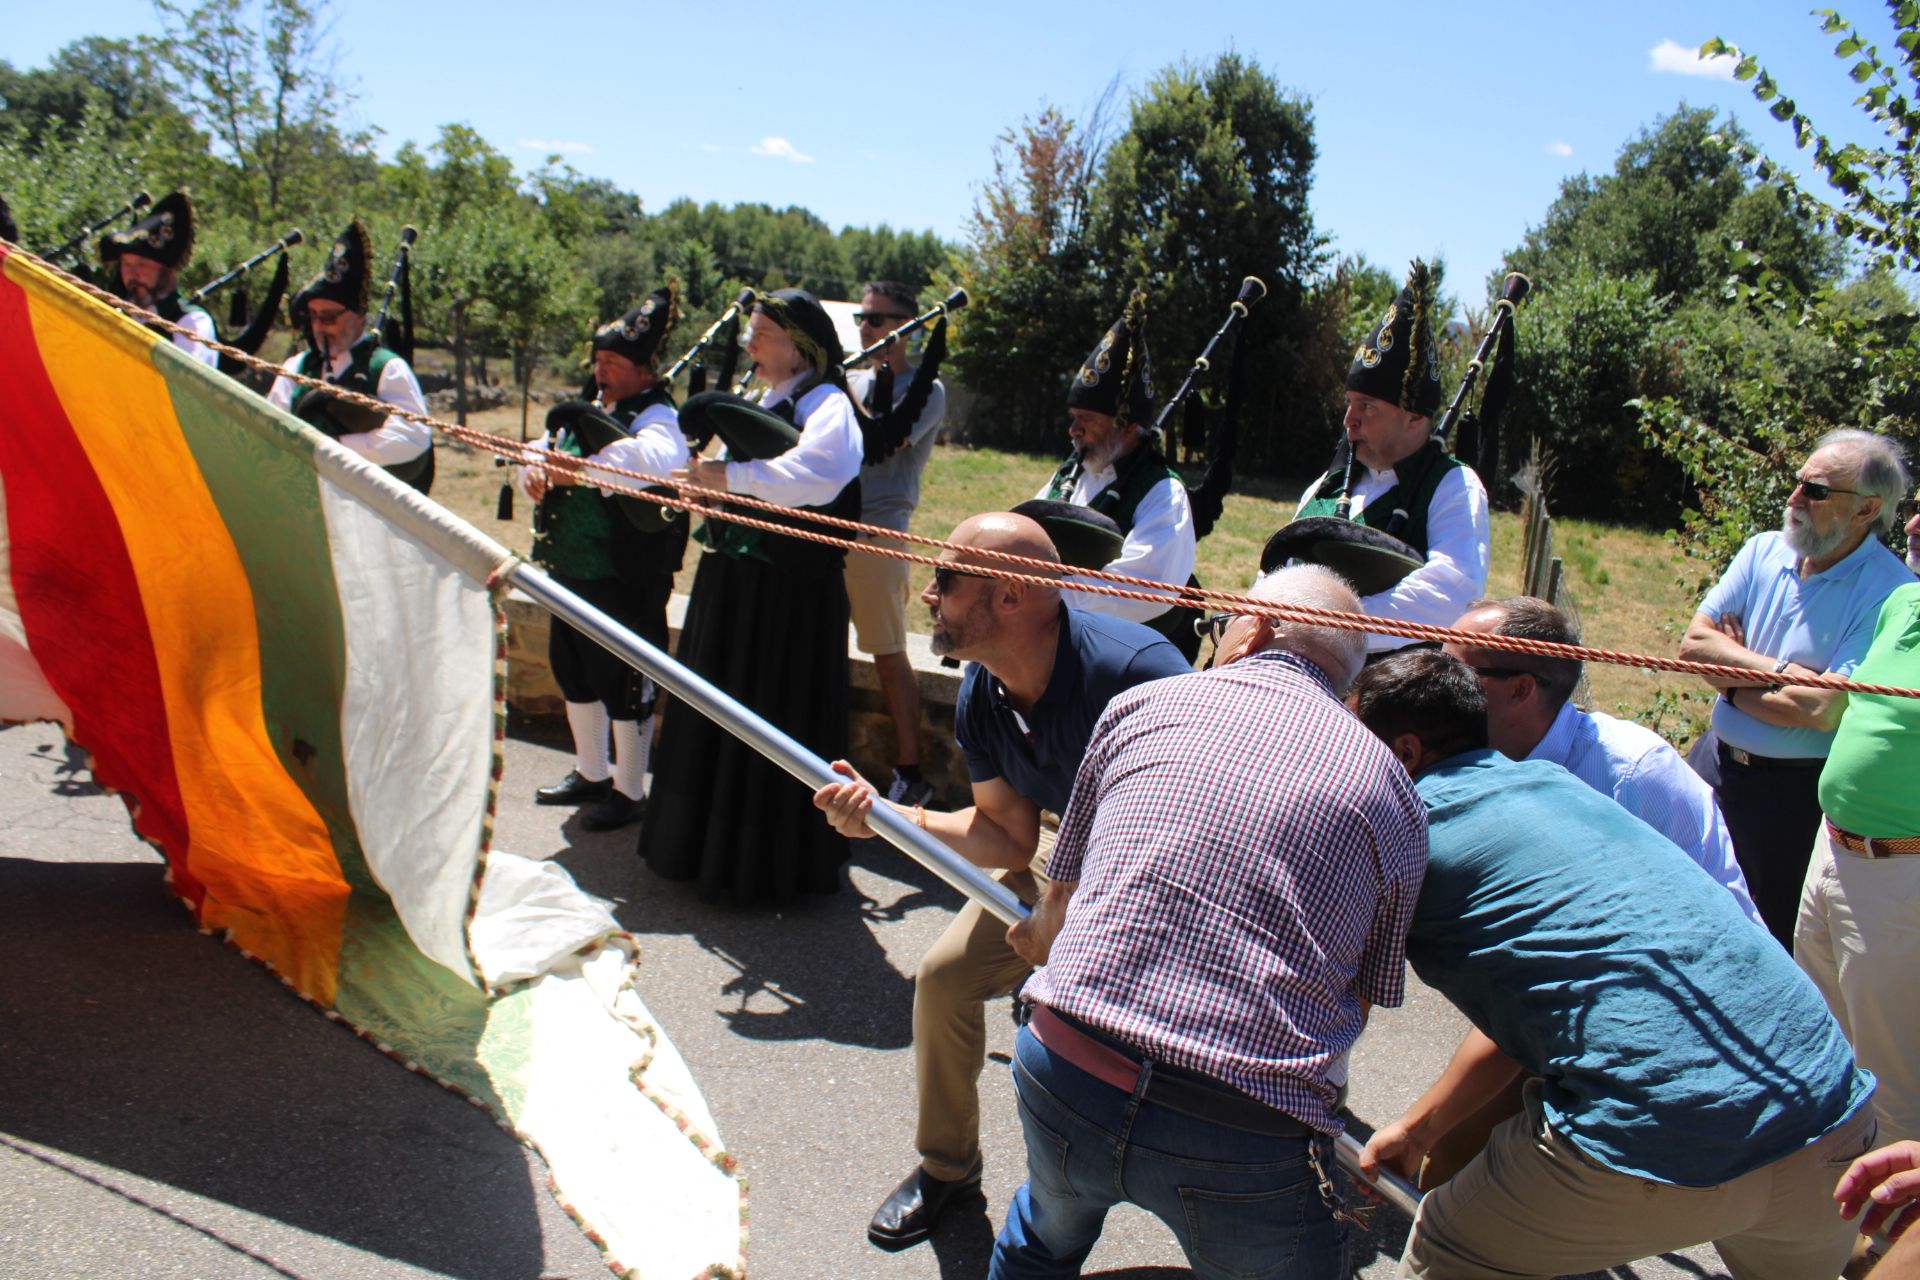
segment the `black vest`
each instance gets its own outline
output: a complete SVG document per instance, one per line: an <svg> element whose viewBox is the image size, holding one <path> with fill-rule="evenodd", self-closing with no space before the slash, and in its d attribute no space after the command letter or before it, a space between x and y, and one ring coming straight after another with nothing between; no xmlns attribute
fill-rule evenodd
<svg viewBox="0 0 1920 1280"><path fill-rule="evenodd" d="M1424 557L1428 552L1428 518L1433 497L1448 472L1465 464L1447 454L1437 437L1394 467L1395 483L1388 491L1370 500L1357 518L1363 525L1381 530L1407 543ZM1343 456L1316 485L1313 499L1300 505L1295 518L1335 515L1338 499L1345 484L1346 466Z"/></svg>
<svg viewBox="0 0 1920 1280"><path fill-rule="evenodd" d="M310 350L303 354L295 371L302 376L319 377L342 389L377 399L381 374L388 363L399 356L395 352L364 337L350 349L348 365L338 378L327 377L318 351ZM391 474L425 494L430 493L435 471L435 448L431 438L427 450L417 458L383 467ZM335 421L321 414L321 419L310 424L335 440L348 433ZM288 410L296 412L299 404L312 389L304 385L295 385Z"/></svg>
<svg viewBox="0 0 1920 1280"><path fill-rule="evenodd" d="M839 573L844 569L845 553L838 547L765 532L727 521L708 521L695 536L714 550L726 554L762 559L798 577L815 578ZM796 510L858 522L863 510L858 475L824 505L801 507ZM775 524L842 537L847 533L797 517L791 517L752 508L738 508L743 514ZM767 410L797 426L797 402L823 381L816 373L803 380L789 397Z"/></svg>

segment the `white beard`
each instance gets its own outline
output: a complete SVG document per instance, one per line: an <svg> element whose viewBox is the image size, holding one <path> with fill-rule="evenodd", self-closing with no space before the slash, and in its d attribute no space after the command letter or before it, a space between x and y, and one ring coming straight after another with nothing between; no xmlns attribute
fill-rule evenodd
<svg viewBox="0 0 1920 1280"><path fill-rule="evenodd" d="M1825 535L1816 534L1809 518L1790 506L1785 511L1781 528L1783 536L1789 547L1799 556L1806 559L1822 559L1837 550L1846 540L1847 532L1844 526L1838 526Z"/></svg>

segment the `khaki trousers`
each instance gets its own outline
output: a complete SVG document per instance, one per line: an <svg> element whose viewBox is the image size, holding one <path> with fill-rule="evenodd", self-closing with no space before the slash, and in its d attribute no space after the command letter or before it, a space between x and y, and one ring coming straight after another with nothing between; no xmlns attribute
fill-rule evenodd
<svg viewBox="0 0 1920 1280"><path fill-rule="evenodd" d="M1403 1277L1533 1280L1598 1271L1710 1240L1736 1280L1800 1280L1838 1275L1853 1245L1856 1225L1840 1218L1831 1197L1834 1185L1851 1161L1874 1146L1875 1120L1869 1105L1810 1146L1725 1184L1704 1188L1681 1187L1615 1172L1588 1158L1543 1121L1540 1083L1527 1083L1524 1111L1496 1129L1486 1150L1450 1181L1425 1196L1397 1274Z"/></svg>
<svg viewBox="0 0 1920 1280"><path fill-rule="evenodd" d="M1805 881L1794 940L1795 959L1819 989L1862 1065L1879 1079L1874 1105L1880 1122L1881 1143L1920 1138L1920 999L1913 988L1920 971L1920 855L1895 855L1875 860L1833 843L1822 826Z"/></svg>
<svg viewBox="0 0 1920 1280"><path fill-rule="evenodd" d="M923 958L917 971L913 1010L913 1033L918 1091L917 1147L923 1167L934 1177L949 1180L964 1178L980 1164L978 1080L986 1062L985 1002L1013 992L1032 970L1005 942L1008 926L969 901ZM997 872L995 877L1031 907L1045 880L1031 870ZM1034 865L1041 866L1052 845L1058 819L1044 823Z"/></svg>

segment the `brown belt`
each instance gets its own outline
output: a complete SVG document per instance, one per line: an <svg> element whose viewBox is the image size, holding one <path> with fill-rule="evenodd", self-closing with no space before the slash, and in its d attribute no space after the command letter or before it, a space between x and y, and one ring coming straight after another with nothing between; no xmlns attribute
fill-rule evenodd
<svg viewBox="0 0 1920 1280"><path fill-rule="evenodd" d="M1269 1136L1312 1138L1317 1132L1289 1114L1224 1085L1212 1084L1157 1064L1146 1063L1084 1030L1047 1006L1036 1002L1032 1004L1029 1029L1049 1051L1100 1081L1126 1093L1134 1093L1143 1074L1149 1073L1143 1099L1200 1119Z"/></svg>
<svg viewBox="0 0 1920 1280"><path fill-rule="evenodd" d="M1825 826L1832 840L1847 850L1875 859L1898 855L1909 855L1920 854L1920 837L1880 838L1861 836L1838 827L1829 820Z"/></svg>

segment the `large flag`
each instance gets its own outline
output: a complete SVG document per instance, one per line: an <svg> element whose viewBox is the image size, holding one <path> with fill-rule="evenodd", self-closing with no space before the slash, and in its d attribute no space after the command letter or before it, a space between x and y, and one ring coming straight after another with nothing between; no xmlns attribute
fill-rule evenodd
<svg viewBox="0 0 1920 1280"><path fill-rule="evenodd" d="M488 850L503 728L503 626L494 578L511 553L403 485L22 255L0 250L0 720L57 719L88 753L98 782L126 798L136 830L166 857L170 884L205 929L220 931L312 1001L405 1061L482 1102L547 1158L561 1197L620 1270L652 1278L730 1275L741 1267L741 1190L691 1075L632 987L632 948L611 917L556 867Z"/></svg>

